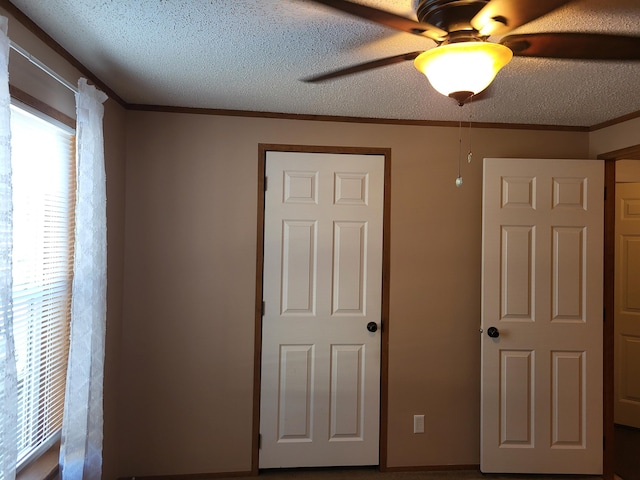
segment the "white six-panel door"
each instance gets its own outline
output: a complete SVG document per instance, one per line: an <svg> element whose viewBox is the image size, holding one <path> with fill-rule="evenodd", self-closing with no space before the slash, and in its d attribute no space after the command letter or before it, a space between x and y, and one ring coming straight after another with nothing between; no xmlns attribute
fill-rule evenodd
<svg viewBox="0 0 640 480"><path fill-rule="evenodd" d="M483 472L598 474L602 473L602 437L603 225L603 162L574 160L484 159L483 225L482 322L481 468ZM488 336L489 327L496 327L499 337Z"/></svg>
<svg viewBox="0 0 640 480"><path fill-rule="evenodd" d="M640 428L640 183L616 183L616 219L615 234L616 238L615 257L615 355L616 368L614 418L615 423Z"/></svg>
<svg viewBox="0 0 640 480"><path fill-rule="evenodd" d="M259 468L318 466L377 465L379 461L380 341L384 176L384 156L268 151L266 158L266 173L263 287L264 312L262 327L261 390L260 426L261 440ZM379 330L371 332L366 328L370 322Z"/></svg>

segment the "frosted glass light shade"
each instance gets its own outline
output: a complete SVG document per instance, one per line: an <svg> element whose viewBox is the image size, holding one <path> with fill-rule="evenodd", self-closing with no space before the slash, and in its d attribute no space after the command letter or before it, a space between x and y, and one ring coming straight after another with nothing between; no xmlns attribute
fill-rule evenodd
<svg viewBox="0 0 640 480"><path fill-rule="evenodd" d="M492 82L499 70L511 60L513 53L508 47L499 44L484 42L462 42L448 44L431 49L419 55L414 61L414 66L426 76L433 87L440 93L447 96L457 92L469 92L476 94L482 91Z"/></svg>

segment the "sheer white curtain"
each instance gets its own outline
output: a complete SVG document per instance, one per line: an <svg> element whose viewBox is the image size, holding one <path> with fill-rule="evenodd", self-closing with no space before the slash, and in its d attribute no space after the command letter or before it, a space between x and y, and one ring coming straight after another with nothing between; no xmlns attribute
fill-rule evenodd
<svg viewBox="0 0 640 480"><path fill-rule="evenodd" d="M104 109L102 104L108 97L81 78L79 82L76 98L77 124L77 159L78 163L74 275L72 294L72 314L70 347L60 460L63 480L99 480L101 476L102 456L104 342L106 317L106 188L102 125Z"/></svg>
<svg viewBox="0 0 640 480"><path fill-rule="evenodd" d="M10 128L10 98L8 84L8 72L9 40L7 36L8 21L6 17L0 17L0 480L14 480L17 455L17 379L13 333L12 292L12 236L13 232L11 167Z"/></svg>

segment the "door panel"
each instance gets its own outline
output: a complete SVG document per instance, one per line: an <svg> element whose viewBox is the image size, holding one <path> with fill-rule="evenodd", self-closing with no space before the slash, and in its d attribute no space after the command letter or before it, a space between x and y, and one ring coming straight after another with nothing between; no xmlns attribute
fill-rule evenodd
<svg viewBox="0 0 640 480"><path fill-rule="evenodd" d="M363 433L362 429L364 408L364 374L363 370L364 362L364 347L360 345L331 345L331 365L330 432L329 439L334 440L363 440Z"/></svg>
<svg viewBox="0 0 640 480"><path fill-rule="evenodd" d="M481 471L486 472L578 474L600 474L602 469L602 371L603 163L599 161L558 160L485 159L483 209L482 362ZM489 327L497 327L499 336L488 337Z"/></svg>
<svg viewBox="0 0 640 480"><path fill-rule="evenodd" d="M285 152L267 152L266 162L265 225L264 241L262 351L260 429L262 438L259 460L259 468L319 466L374 465L379 464L379 440L381 331L369 332L366 325L371 321L379 326L381 318L383 206L384 190L384 156Z"/></svg>
<svg viewBox="0 0 640 480"><path fill-rule="evenodd" d="M532 309L534 305L533 298L533 273L531 261L534 256L532 238L536 228L532 226L518 226L506 225L502 227L501 259L503 267L501 277L501 291L502 305L501 318L522 321L531 321L533 317Z"/></svg>
<svg viewBox="0 0 640 480"><path fill-rule="evenodd" d="M282 247L283 251L282 300L282 315L292 315L313 314L315 309L316 253L316 222L308 221L284 220L283 225Z"/></svg>
<svg viewBox="0 0 640 480"><path fill-rule="evenodd" d="M584 255L585 227L552 227L553 243L552 247L553 251L552 276L552 302L553 310L551 322L580 322L585 320L583 315L584 271Z"/></svg>
<svg viewBox="0 0 640 480"><path fill-rule="evenodd" d="M532 382L535 352L531 351L515 351L503 350L499 353L501 357L500 366L500 411L501 415L500 422L501 427L500 438L500 446L532 446L535 414L532 410L534 386Z"/></svg>
<svg viewBox="0 0 640 480"><path fill-rule="evenodd" d="M283 441L310 441L312 422L311 411L313 395L313 373L314 345L282 345L280 349L279 365L280 369L279 390L282 394L278 406L277 418L279 419L278 432L278 440Z"/></svg>
<svg viewBox="0 0 640 480"><path fill-rule="evenodd" d="M615 360L616 368L614 417L615 423L640 428L640 183L616 183L616 266L615 295L616 300L615 317Z"/></svg>
<svg viewBox="0 0 640 480"><path fill-rule="evenodd" d="M584 435L586 419L584 405L584 388L587 383L585 378L586 356L584 352L562 351L553 351L552 356L552 404L551 408L552 430L552 447L571 446L585 448L585 439Z"/></svg>
<svg viewBox="0 0 640 480"><path fill-rule="evenodd" d="M367 241L367 222L352 222L339 221L334 223L333 284L333 314L348 314L361 315L365 314L363 301L366 295L365 260Z"/></svg>

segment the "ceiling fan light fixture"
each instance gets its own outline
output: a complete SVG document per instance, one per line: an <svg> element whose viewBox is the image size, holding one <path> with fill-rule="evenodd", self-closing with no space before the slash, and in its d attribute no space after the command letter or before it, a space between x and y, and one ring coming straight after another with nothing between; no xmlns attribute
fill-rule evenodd
<svg viewBox="0 0 640 480"><path fill-rule="evenodd" d="M497 73L511 60L513 53L508 47L494 43L475 41L468 41L443 45L426 51L418 56L414 61L414 67L425 75L435 90L444 95L456 98L455 93L460 92L470 92L474 95L487 88L494 79Z"/></svg>

